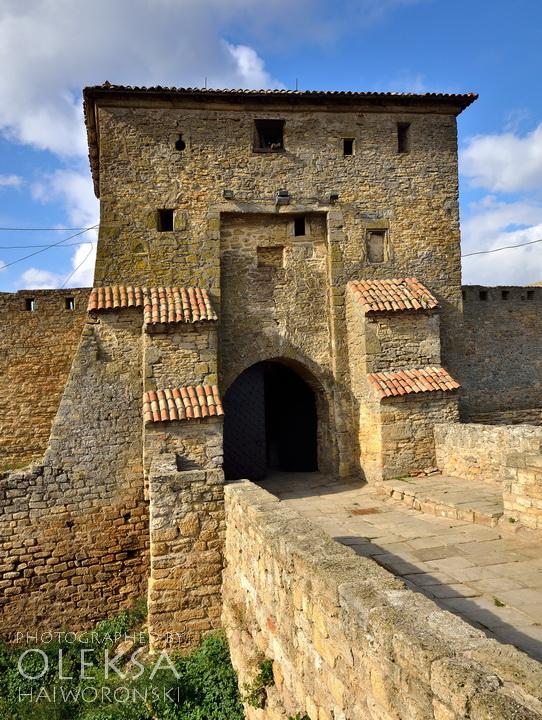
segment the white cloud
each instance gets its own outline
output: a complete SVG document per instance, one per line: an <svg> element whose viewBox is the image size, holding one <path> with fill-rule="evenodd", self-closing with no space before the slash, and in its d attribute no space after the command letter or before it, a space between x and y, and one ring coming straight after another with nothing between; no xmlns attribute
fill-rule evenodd
<svg viewBox="0 0 542 720"><path fill-rule="evenodd" d="M499 134L481 135L471 138L460 156L461 170L463 175L468 178L473 186L487 189L493 192L514 192L534 190L542 186L542 123L531 132L522 136L509 132Z"/></svg>
<svg viewBox="0 0 542 720"><path fill-rule="evenodd" d="M339 13L325 0L185 0L16 0L0 0L0 66L10 70L0 74L0 132L11 140L55 153L66 167L32 185L33 198L42 202L63 202L71 225L93 225L98 219L97 201L93 198L86 161L87 149L81 106L81 90L84 85L100 84L107 80L117 84L150 85L202 86L206 78L208 87L283 87L269 71L257 50L246 42L233 43L230 38L239 36L239 29L256 44L286 52L293 45L331 42L355 24L360 28L379 22L394 9L427 0L346 0L344 12ZM82 245L73 254L71 261L74 272L68 283L91 284L95 252L85 259L88 246ZM34 288L37 283L49 287L64 280L59 274L32 267L21 275L20 281ZM11 177L6 186L16 187L15 175Z"/></svg>
<svg viewBox="0 0 542 720"><path fill-rule="evenodd" d="M62 281L62 276L50 271L31 267L22 273L21 278L22 286L26 289L48 289L57 288Z"/></svg>
<svg viewBox="0 0 542 720"><path fill-rule="evenodd" d="M1 260L0 261L0 272L1 272L5 271L6 267L6 265L5 261Z"/></svg>
<svg viewBox="0 0 542 720"><path fill-rule="evenodd" d="M489 196L471 207L471 215L462 225L462 248L464 254L481 250L493 250L501 247L520 244L542 239L542 205L530 201L503 202ZM463 258L463 282L467 284L484 284L488 285L509 284L523 285L532 282L542 280L542 242L522 247Z"/></svg>
<svg viewBox="0 0 542 720"><path fill-rule="evenodd" d="M189 85L202 86L207 76L208 86L270 87L278 84L265 69L263 61L254 49L246 45L232 45L223 40L222 30L229 23L260 11L260 3L253 0L166 0L44 0L3 0L0 16L0 65L11 70L0 75L0 128L15 140L65 156L86 154L86 140L83 130L80 91L85 84L99 84L106 80L115 83L134 84ZM268 16L287 7L285 0L268 0L263 13Z"/></svg>
<svg viewBox="0 0 542 720"><path fill-rule="evenodd" d="M16 188L20 187L23 183L23 178L17 175L12 174L10 175L0 174L0 188L5 187L9 187Z"/></svg>
<svg viewBox="0 0 542 720"><path fill-rule="evenodd" d="M66 169L57 171L41 178L30 187L34 198L43 203L60 201L65 205L70 225L74 227L91 227L99 223L99 204L93 193L93 188L86 170L79 171ZM72 269L71 273L57 278L57 286L67 280L67 286L87 286L92 285L96 255L97 229L93 229L67 242L69 243L91 241L92 245L87 243L79 245L72 255L71 260ZM46 282L53 282L53 273ZM20 278L25 282L25 272Z"/></svg>

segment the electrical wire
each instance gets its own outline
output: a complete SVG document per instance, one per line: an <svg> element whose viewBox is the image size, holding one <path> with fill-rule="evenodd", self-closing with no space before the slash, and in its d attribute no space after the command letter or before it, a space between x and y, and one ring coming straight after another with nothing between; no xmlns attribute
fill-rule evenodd
<svg viewBox="0 0 542 720"><path fill-rule="evenodd" d="M542 242L542 239L506 246L501 247L489 250L479 251L474 252L461 255L462 258L468 257L476 255L489 254L500 251L504 250L517 248L526 246Z"/></svg>
<svg viewBox="0 0 542 720"><path fill-rule="evenodd" d="M60 288L64 288L70 279L80 268L86 261L90 256L94 248L93 245L95 244L93 243L89 251L82 261L74 268L66 278L60 287Z"/></svg>
<svg viewBox="0 0 542 720"><path fill-rule="evenodd" d="M67 231L84 230L88 230L92 229L96 227L96 225L88 227L58 227L48 228L30 227L26 228L20 227L0 227L0 231Z"/></svg>
<svg viewBox="0 0 542 720"><path fill-rule="evenodd" d="M62 243L73 238L83 234L99 226L97 225L92 226L61 240L55 243L53 243L41 249L17 259L8 263L2 264L2 269L4 269L20 262L43 252L54 247L58 246Z"/></svg>
<svg viewBox="0 0 542 720"><path fill-rule="evenodd" d="M13 249L41 248L47 248L51 245L41 244L27 244L25 245L0 245L0 250ZM82 242L69 243L60 247L70 247L79 246L85 244L93 243L95 241L80 241Z"/></svg>

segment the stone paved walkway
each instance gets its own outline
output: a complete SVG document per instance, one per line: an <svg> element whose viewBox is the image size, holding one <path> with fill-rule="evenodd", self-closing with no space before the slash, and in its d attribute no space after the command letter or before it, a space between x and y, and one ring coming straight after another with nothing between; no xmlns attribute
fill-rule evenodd
<svg viewBox="0 0 542 720"><path fill-rule="evenodd" d="M412 590L426 594L443 608L461 616L467 621L504 643L512 644L542 662L542 543L540 539L505 535L499 527L488 527L463 520L426 514L407 506L400 500L387 496L373 486L340 483L316 473L276 474L259 484L327 532L336 540L351 547L360 555L369 556L402 579Z"/></svg>

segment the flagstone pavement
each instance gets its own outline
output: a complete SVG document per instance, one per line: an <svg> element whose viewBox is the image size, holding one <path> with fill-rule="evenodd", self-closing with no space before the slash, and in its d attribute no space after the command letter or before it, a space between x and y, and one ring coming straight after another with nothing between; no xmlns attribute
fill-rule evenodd
<svg viewBox="0 0 542 720"><path fill-rule="evenodd" d="M514 645L536 659L542 662L542 538L526 531L521 537L506 532L500 527L488 527L467 521L425 514L379 492L375 486L344 483L316 473L276 473L259 484L337 540L361 555L370 557L403 580L414 591L423 593L448 610L502 642Z"/></svg>

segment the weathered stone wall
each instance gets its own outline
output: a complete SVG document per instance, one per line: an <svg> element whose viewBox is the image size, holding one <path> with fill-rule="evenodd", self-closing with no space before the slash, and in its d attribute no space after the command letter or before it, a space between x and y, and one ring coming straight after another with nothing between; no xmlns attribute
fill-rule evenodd
<svg viewBox="0 0 542 720"><path fill-rule="evenodd" d="M542 287L495 287L465 286L463 290L464 300L464 334L462 342L462 360L458 363L457 374L462 386L461 413L463 418L470 422L485 413L518 411L519 422L527 422L542 406L542 356L540 339L542 335Z"/></svg>
<svg viewBox="0 0 542 720"><path fill-rule="evenodd" d="M542 425L542 408L537 408L517 409L497 411L482 413L476 413L470 414L468 419L470 423L478 423L488 425L516 425L520 424L537 425Z"/></svg>
<svg viewBox="0 0 542 720"><path fill-rule="evenodd" d="M307 713L310 720L411 720L415 718L437 718L441 720L542 717L542 675L539 664L509 646L502 646L454 616L437 608L430 600L405 588L401 582L374 562L337 543L265 491L248 482L226 485L226 530L223 621L242 691L255 679L263 658L273 661L274 685L267 688L264 708L257 710L246 705L247 719L282 720Z"/></svg>
<svg viewBox="0 0 542 720"><path fill-rule="evenodd" d="M166 326L163 332L146 331L145 336L145 390L152 390L177 387L182 385L217 384L217 332L215 323L199 322L201 323Z"/></svg>
<svg viewBox="0 0 542 720"><path fill-rule="evenodd" d="M444 474L469 478L486 482L503 484L507 478L507 458L513 454L531 454L539 451L542 443L542 429L528 425L511 427L475 424L449 423L438 425L434 428L437 465Z"/></svg>
<svg viewBox="0 0 542 720"><path fill-rule="evenodd" d="M436 462L435 444L433 430L435 424L446 422L452 423L459 421L457 393L431 392L381 400L380 409L382 448L383 480L406 475L411 471L435 466Z"/></svg>
<svg viewBox="0 0 542 720"><path fill-rule="evenodd" d="M165 105L155 99L147 108L141 98L122 97L122 106L103 98L98 109L102 216L96 271L96 284L198 284L209 289L217 301L222 291L221 323L221 377L224 391L243 368L233 355L256 355L255 349L294 358L307 367L322 387L329 416L326 421L338 447L330 449L332 464L340 475L352 474L356 468L351 412L344 304L345 285L350 279L416 276L440 299L444 362L453 372L454 342L461 311L458 207L456 119L447 108L422 108L408 112L392 105L377 111L365 105L331 109L250 102L249 98L230 104L223 98L216 106L211 99L172 101ZM285 152L253 153L254 120L263 117L285 119ZM369 262L365 237L372 228L387 232L384 262ZM230 265L237 255L254 282L249 296L242 296L236 286L242 274ZM397 154L397 122L410 122L410 153ZM156 224L157 209L174 209L174 231L158 232ZM292 235L292 216L306 214L309 233L305 237ZM291 204L277 208L274 196L280 187L289 191ZM342 137L355 138L355 155L343 156ZM246 333L258 310L263 312L257 337ZM235 313L237 346L228 335L228 313ZM281 291L287 278L295 304ZM181 152L174 147L180 132L186 147ZM232 201L223 198L226 189L234 195ZM257 246L269 246L261 251L259 270Z"/></svg>
<svg viewBox="0 0 542 720"><path fill-rule="evenodd" d="M511 426L499 426L455 423L436 425L434 430L438 468L444 473L474 480L500 484L502 488L505 520L518 521L529 529L542 529L542 428L527 425Z"/></svg>
<svg viewBox="0 0 542 720"><path fill-rule="evenodd" d="M365 322L365 354L363 358L368 373L405 368L441 365L439 316L435 313L401 313L378 316L367 316Z"/></svg>
<svg viewBox="0 0 542 720"><path fill-rule="evenodd" d="M141 315L136 309L105 314L85 325L42 464L34 470L13 473L3 478L0 529L2 541L2 617L0 628L4 634L31 629L84 628L145 594L148 574L148 512L143 489L141 415L142 360Z"/></svg>
<svg viewBox="0 0 542 720"><path fill-rule="evenodd" d="M56 413L85 320L89 290L85 288L62 290L31 290L14 293L0 293L0 468L21 467L41 457L46 447L52 422ZM26 301L34 299L34 311L26 310ZM72 297L74 301L74 310L69 310L66 303Z"/></svg>
<svg viewBox="0 0 542 720"><path fill-rule="evenodd" d="M224 522L223 474L221 467L221 418L178 422L176 430L185 447L191 443L199 455L204 452L205 458L198 457L198 469L183 470L177 453L156 455L149 471L151 569L149 582L148 603L149 612L148 619L151 644L154 648L173 646L184 649L196 647L205 633L219 626L222 603L221 593ZM147 431L147 436L161 431L154 428ZM172 423L163 423L167 428Z"/></svg>
<svg viewBox="0 0 542 720"><path fill-rule="evenodd" d="M406 475L413 470L435 466L435 455L433 425L439 422L453 422L458 420L457 395L443 392L412 394L400 397L379 399L367 380L367 373L441 364L438 314L422 312L366 315L352 293L346 293L347 343L352 393L352 409L355 430L353 434L358 443L356 450L361 472L369 482Z"/></svg>

